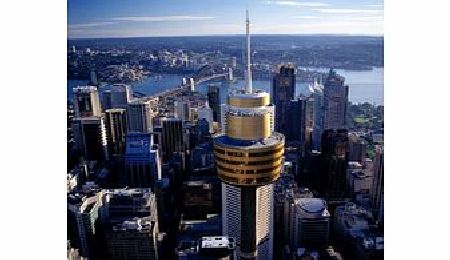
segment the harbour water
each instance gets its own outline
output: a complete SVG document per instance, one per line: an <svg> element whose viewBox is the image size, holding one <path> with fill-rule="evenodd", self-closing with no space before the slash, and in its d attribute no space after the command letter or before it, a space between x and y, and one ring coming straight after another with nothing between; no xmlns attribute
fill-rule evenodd
<svg viewBox="0 0 450 260"><path fill-rule="evenodd" d="M360 103L367 102L380 105L384 104L384 68L375 68L369 71L359 71L343 70L337 69L336 72L346 78L345 82L349 87L349 100L353 103ZM178 74L163 74L156 77L150 77L136 83L132 84L133 90L148 95L152 95L161 92L166 89L175 88L181 84L182 79L186 75ZM244 80L237 80L233 83L217 82L210 82L201 84L196 87L198 91L206 93L207 85L212 83L221 85L221 101L225 102L226 93L232 89L242 88L244 84ZM254 88L271 92L271 80L254 80L253 83ZM297 82L296 87L296 96L303 94L308 94L308 83L301 82ZM87 81L68 80L68 98L71 98L72 92L72 88L78 85L86 85ZM324 72L328 71L328 69L313 69L319 71Z"/></svg>

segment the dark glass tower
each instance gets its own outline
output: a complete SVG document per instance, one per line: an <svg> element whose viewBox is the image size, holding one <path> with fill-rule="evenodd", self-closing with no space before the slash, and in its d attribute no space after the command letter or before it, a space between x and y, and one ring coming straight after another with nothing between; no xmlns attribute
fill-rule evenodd
<svg viewBox="0 0 450 260"><path fill-rule="evenodd" d="M275 130L284 134L286 133L287 129L287 117L286 109L287 104L290 100L294 99L295 92L296 78L296 70L294 64L290 64L286 65L278 65L273 79L272 87L273 103L275 106L276 115Z"/></svg>

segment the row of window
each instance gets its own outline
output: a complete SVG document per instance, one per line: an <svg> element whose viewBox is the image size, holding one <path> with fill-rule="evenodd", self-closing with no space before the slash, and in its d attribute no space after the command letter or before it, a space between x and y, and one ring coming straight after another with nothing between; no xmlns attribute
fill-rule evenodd
<svg viewBox="0 0 450 260"><path fill-rule="evenodd" d="M251 161L247 162L239 161L234 161L223 159L219 157L216 157L216 160L222 162L232 165L244 165L253 166L270 164L277 161L281 159L281 157L277 157L269 160L257 161Z"/></svg>
<svg viewBox="0 0 450 260"><path fill-rule="evenodd" d="M278 148L278 149L266 151L265 152L249 153L248 152L248 157L261 157L269 155L278 153L282 151L284 149L282 148ZM215 148L215 151L220 154L224 154L226 153L226 155L234 157L246 157L247 155L247 153L236 152L225 152L225 150L217 148Z"/></svg>
<svg viewBox="0 0 450 260"><path fill-rule="evenodd" d="M279 166L255 170L247 170L231 169L224 167L220 165L217 165L218 168L223 171L235 174L240 174L238 173L245 174L258 174L269 173L275 171Z"/></svg>

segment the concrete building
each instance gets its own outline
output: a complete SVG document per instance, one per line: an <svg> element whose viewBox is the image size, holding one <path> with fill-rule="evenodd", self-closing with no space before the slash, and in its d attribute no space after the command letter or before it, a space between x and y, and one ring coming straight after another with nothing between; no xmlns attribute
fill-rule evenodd
<svg viewBox="0 0 450 260"><path fill-rule="evenodd" d="M273 131L273 106L270 106L270 93L259 91L253 91L252 86L250 60L250 50L249 21L247 12L246 28L247 32L247 62L246 89L229 95L227 104L222 111L222 129L224 134L214 139L214 150L219 178L222 180L222 217L223 235L235 237L238 245L238 257L248 259L272 259L273 255L273 182L279 178L282 165L284 149L284 136Z"/></svg>
<svg viewBox="0 0 450 260"><path fill-rule="evenodd" d="M109 109L105 111L106 126L108 149L110 156L119 156L123 154L125 149L125 138L127 131L127 125L126 110L118 108L119 109Z"/></svg>
<svg viewBox="0 0 450 260"><path fill-rule="evenodd" d="M75 149L81 153L85 160L95 160L100 161L109 159L107 144L107 137L104 119L101 117L82 117L80 118L75 118L73 121L73 125L72 127L74 135L75 145Z"/></svg>
<svg viewBox="0 0 450 260"><path fill-rule="evenodd" d="M348 85L344 85L345 79L337 74L334 70L330 69L329 73L324 83L324 130L331 129L346 129L346 123L348 100Z"/></svg>
<svg viewBox="0 0 450 260"><path fill-rule="evenodd" d="M126 185L135 188L146 188L153 187L154 183L161 177L161 160L158 149L153 146L151 134L147 133L129 133L126 137L126 146L124 159L126 179Z"/></svg>
<svg viewBox="0 0 450 260"><path fill-rule="evenodd" d="M75 116L76 118L89 117L101 117L101 105L99 99L99 94L96 86L79 86L73 89L73 101Z"/></svg>

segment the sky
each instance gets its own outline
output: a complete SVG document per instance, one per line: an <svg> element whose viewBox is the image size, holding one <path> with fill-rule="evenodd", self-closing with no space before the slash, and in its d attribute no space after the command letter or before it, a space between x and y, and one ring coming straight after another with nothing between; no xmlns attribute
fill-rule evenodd
<svg viewBox="0 0 450 260"><path fill-rule="evenodd" d="M68 0L68 38L138 37L181 36L245 34L245 8L249 9L252 34L339 34L362 35L383 35L383 0Z"/></svg>

